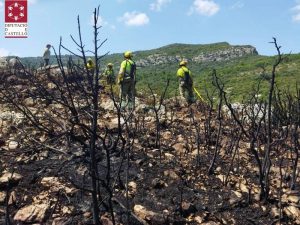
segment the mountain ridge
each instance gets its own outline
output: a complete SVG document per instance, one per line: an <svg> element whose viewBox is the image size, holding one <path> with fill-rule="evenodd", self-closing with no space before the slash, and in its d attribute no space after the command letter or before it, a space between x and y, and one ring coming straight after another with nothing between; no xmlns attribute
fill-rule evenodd
<svg viewBox="0 0 300 225"><path fill-rule="evenodd" d="M188 59L188 66L192 71L195 85L199 87L201 95L205 95L204 89L212 90L211 77L211 72L214 68L226 84L226 87L230 88L232 97L237 100L242 100L243 96L248 94L253 88L262 78L262 73L269 73L275 60L276 56L267 56L259 55L255 47L248 45L231 45L227 42L220 42L209 44L194 44L174 43L153 49L133 52L134 59L137 64L137 89L143 90L147 90L150 84L158 93L163 90L167 79L171 80L168 92L168 96L174 96L178 88L176 73L179 60ZM284 56L284 60L278 68L276 81L279 87L288 88L293 85L300 82L300 54L290 54ZM108 63L113 63L116 74L123 59L123 53L112 53L100 59L100 70L103 71ZM21 58L24 63L31 66L39 66L43 62L42 57ZM263 96L267 94L268 80L263 80L261 87ZM62 55L62 61L66 66L70 56L68 55ZM82 64L78 57L72 56L73 62L77 64ZM53 65L57 62L53 54L50 61Z"/></svg>

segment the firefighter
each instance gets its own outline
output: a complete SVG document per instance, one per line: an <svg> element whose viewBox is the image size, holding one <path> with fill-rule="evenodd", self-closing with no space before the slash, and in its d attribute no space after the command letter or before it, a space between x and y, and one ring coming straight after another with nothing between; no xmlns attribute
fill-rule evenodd
<svg viewBox="0 0 300 225"><path fill-rule="evenodd" d="M195 102L195 99L193 91L193 80L191 75L192 75L191 71L187 68L187 62L188 61L184 60L179 63L179 68L177 71L177 76L179 80L179 90L181 97L185 98L189 105Z"/></svg>
<svg viewBox="0 0 300 225"><path fill-rule="evenodd" d="M115 83L115 76L114 72L113 65L112 63L108 63L107 66L106 70L104 72L104 76L106 79L108 85L114 85Z"/></svg>
<svg viewBox="0 0 300 225"><path fill-rule="evenodd" d="M94 74L95 66L94 62L93 62L92 58L88 58L87 63L87 68L91 74Z"/></svg>
<svg viewBox="0 0 300 225"><path fill-rule="evenodd" d="M133 56L131 51L126 51L124 54L124 59L121 64L120 69L118 76L117 83L119 84L120 88L121 108L124 109L127 105L129 110L130 110L134 109L135 99L135 94L136 74L136 65L134 61L132 59Z"/></svg>

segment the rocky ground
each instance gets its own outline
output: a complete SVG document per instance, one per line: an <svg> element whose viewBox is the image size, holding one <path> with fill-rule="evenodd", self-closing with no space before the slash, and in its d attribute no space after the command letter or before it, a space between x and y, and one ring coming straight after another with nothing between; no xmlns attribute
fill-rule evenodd
<svg viewBox="0 0 300 225"><path fill-rule="evenodd" d="M133 146L128 155L116 152L110 155L112 171L113 203L117 224L127 224L126 209L128 204L130 211L129 224L276 224L300 224L300 193L297 185L295 191L289 188L289 168L284 168L284 179L281 184L278 164L271 168L271 193L270 202L259 201L258 173L254 159L249 150L249 144L242 138L234 160L231 148L234 133L230 124L225 123L214 173L209 175L208 170L215 146L214 142L207 144L205 140L204 125L207 118L204 105L200 104L187 107L181 101L177 102L173 99L165 101L165 105L160 111L161 117L160 148L156 147L155 114L145 99L140 99L134 117L144 122L132 136ZM89 188L88 164L89 156L79 148L73 147L71 151L61 147L52 139L50 143L47 137L26 126L26 119L21 113L11 110L8 104L2 102L0 112L0 224L5 224L9 217L11 224L92 224L91 195L83 190ZM113 104L108 95L102 94L101 99L99 124L100 130L106 127L115 133L118 122ZM103 224L112 224L111 215L101 206L101 220ZM106 177L106 160L98 166L100 176ZM33 99L27 98L27 105L38 110L38 103ZM217 125L213 123L212 128L214 137ZM126 201L126 183L128 183L128 201ZM199 136L197 140L197 130L193 123L199 127ZM195 116L192 124L191 115Z"/></svg>

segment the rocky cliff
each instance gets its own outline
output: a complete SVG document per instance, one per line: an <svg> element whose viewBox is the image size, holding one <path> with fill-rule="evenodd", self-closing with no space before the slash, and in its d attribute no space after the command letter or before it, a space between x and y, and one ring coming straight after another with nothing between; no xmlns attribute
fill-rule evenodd
<svg viewBox="0 0 300 225"><path fill-rule="evenodd" d="M204 51L195 51L192 55L187 55L185 51L181 52L179 48L177 54L172 54L164 53L163 51L159 53L151 54L147 56L139 58L136 60L137 65L142 66L156 65L165 64L170 64L175 63L183 59L186 59L191 62L198 63L217 62L228 61L236 58L243 57L251 55L259 55L255 47L249 46L229 46L225 49L214 49L211 51L208 50Z"/></svg>

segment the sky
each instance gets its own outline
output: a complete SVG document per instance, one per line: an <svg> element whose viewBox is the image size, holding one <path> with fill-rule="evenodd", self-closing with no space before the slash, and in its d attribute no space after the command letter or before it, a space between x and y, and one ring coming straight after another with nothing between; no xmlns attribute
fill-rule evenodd
<svg viewBox="0 0 300 225"><path fill-rule="evenodd" d="M30 56L40 56L48 43L53 45L57 51L61 36L63 45L77 53L77 48L70 36L71 35L78 41L77 16L79 16L82 30L82 37L87 50L93 50L93 39L92 16L94 9L100 5L99 24L103 27L99 30L99 40L107 40L100 50L100 54L111 53L119 53L129 50L133 51L153 49L174 43L199 44L207 44L225 41L232 45L253 45L261 55L276 55L276 50L271 42L274 36L277 40L283 53L300 53L300 0L28 0L28 39L4 38L4 0L0 0L0 56L17 55L21 57ZM61 54L68 54L65 50Z"/></svg>

